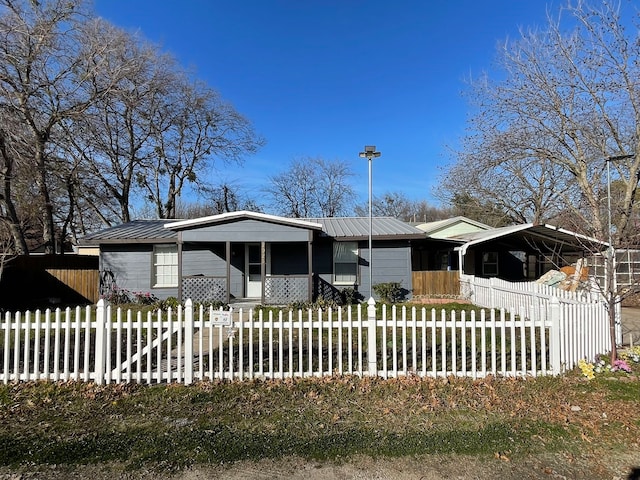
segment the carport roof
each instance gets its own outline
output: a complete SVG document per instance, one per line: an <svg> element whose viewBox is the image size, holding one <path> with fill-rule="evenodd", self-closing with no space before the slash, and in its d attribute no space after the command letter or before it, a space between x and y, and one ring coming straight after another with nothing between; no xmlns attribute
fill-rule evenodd
<svg viewBox="0 0 640 480"><path fill-rule="evenodd" d="M469 247L490 241L506 237L514 238L523 242L534 242L538 246L542 246L549 245L549 249L552 249L559 244L584 250L601 251L609 247L608 243L548 224L534 224L531 223L497 228L485 231L476 232L460 235L450 239L464 242L463 244L455 248L455 250L461 250L464 255Z"/></svg>

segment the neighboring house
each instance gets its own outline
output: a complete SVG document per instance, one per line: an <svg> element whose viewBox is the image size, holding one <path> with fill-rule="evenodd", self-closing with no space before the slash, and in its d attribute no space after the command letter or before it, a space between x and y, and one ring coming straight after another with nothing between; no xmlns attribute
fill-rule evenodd
<svg viewBox="0 0 640 480"><path fill-rule="evenodd" d="M263 304L284 304L296 301L309 301L322 297L327 299L339 297L343 289L354 288L363 297L369 294L369 253L368 246L369 218L330 218L294 219L246 211L241 211L188 220L138 220L102 230L81 239L81 244L99 246L103 291L113 286L131 291L149 292L159 298L176 297L181 301L191 297L194 301L217 300L228 302L241 299L252 299ZM424 240L424 233L412 226L393 218L381 217L372 220L373 283L398 282L407 293L411 292L411 242Z"/></svg>
<svg viewBox="0 0 640 480"><path fill-rule="evenodd" d="M414 271L453 270L458 270L458 256L453 249L461 243L454 238L461 235L490 230L492 227L462 216L458 216L453 218L431 222L415 224L416 227L425 233L427 241L415 244L412 253L412 263Z"/></svg>

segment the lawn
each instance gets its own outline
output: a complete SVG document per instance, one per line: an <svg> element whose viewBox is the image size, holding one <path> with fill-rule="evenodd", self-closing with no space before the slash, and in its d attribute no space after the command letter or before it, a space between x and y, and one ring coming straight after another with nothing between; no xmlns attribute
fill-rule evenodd
<svg viewBox="0 0 640 480"><path fill-rule="evenodd" d="M412 377L388 380L352 377L301 380L203 383L189 386L169 385L144 386L135 384L100 386L89 383L25 383L0 386L0 473L48 470L54 465L72 468L79 465L115 463L124 472L150 471L165 474L211 465L231 466L234 462L300 458L321 462L347 462L358 455L379 458L412 458L425 455L461 455L498 462L514 462L547 455L573 455L592 460L595 470L604 454L610 458L613 452L637 452L640 448L640 384L636 374L604 373L589 382L578 371L562 377L469 380L457 378L435 379ZM611 478L610 471L594 471L591 478ZM640 466L640 455L636 463L625 466L629 468Z"/></svg>

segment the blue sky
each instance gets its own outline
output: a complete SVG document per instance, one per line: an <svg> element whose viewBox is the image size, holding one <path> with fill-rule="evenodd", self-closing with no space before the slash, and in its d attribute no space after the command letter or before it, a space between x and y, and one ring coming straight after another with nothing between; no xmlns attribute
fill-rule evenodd
<svg viewBox="0 0 640 480"><path fill-rule="evenodd" d="M544 25L549 2L541 0L121 0L93 0L96 13L124 29L137 31L175 56L249 118L268 144L256 154L246 158L242 168L220 166L214 174L246 191L257 192L269 176L285 170L293 158L309 156L348 162L355 175L352 180L361 204L367 201L367 162L357 156L365 145L376 145L382 156L373 163L373 195L399 191L413 199L438 204L432 193L442 166L449 161L448 151L464 133L469 109L461 94L465 88L464 79L491 68L498 42L518 36L518 28Z"/></svg>

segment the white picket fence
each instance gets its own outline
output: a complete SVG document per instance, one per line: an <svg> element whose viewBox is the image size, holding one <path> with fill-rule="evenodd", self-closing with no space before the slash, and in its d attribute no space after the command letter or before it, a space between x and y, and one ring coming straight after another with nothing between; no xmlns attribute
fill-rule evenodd
<svg viewBox="0 0 640 480"><path fill-rule="evenodd" d="M0 322L0 382L41 380L62 381L74 380L107 383L143 382L148 383L175 382L189 384L196 381L360 375L380 376L385 378L409 375L444 377L451 375L477 378L489 375L514 376L556 375L574 367L579 359L609 351L608 323L592 312L589 305L562 304L555 298L548 303L517 312L486 310L475 312L447 312L429 308L383 307L376 319L375 306L311 311L237 311L227 315L211 309L194 309L190 300L176 309L143 314L113 309L101 300L95 308L6 314ZM230 322L227 326L219 321L224 314Z"/></svg>
<svg viewBox="0 0 640 480"><path fill-rule="evenodd" d="M600 291L588 291L582 290L573 292L534 282L511 282L496 278L482 278L469 275L460 275L461 295L469 300L475 305L486 308L504 309L508 311L528 311L539 308L548 309L552 299L557 299L561 306L565 306L572 311L581 311L580 315L585 315L597 322L609 322L609 306L607 301ZM618 300L615 304L616 342L619 345L622 341L621 310L621 304Z"/></svg>

